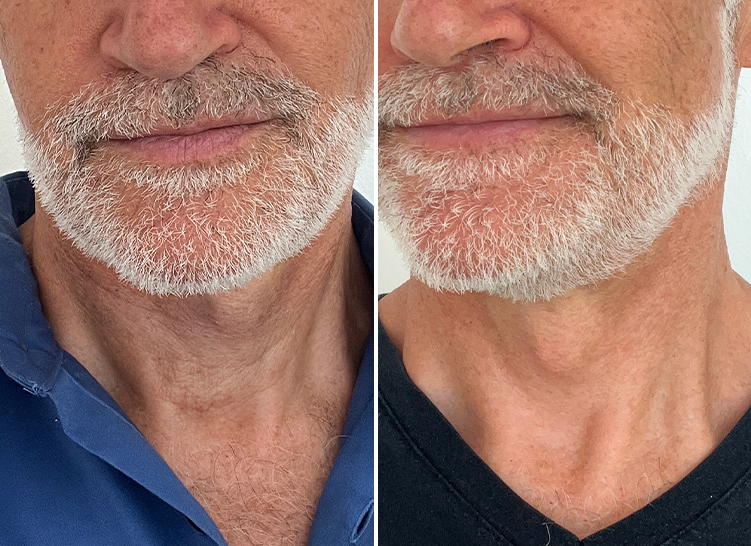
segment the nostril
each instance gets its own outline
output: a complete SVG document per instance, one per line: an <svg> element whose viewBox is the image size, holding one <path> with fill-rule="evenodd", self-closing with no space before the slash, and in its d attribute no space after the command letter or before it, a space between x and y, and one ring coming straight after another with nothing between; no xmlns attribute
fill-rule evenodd
<svg viewBox="0 0 751 546"><path fill-rule="evenodd" d="M217 54L226 54L236 49L242 40L238 21L226 13L211 9L203 3L180 0L173 2L132 2L123 14L104 31L100 40L100 48L104 58L116 68L129 68L154 79L167 80L178 78L212 55Z"/></svg>
<svg viewBox="0 0 751 546"><path fill-rule="evenodd" d="M532 28L528 19L514 9L509 0L491 2L451 2L431 0L405 0L396 18L391 35L391 44L394 50L419 63L434 66L449 66L455 64L467 52L493 49L504 52L518 51L530 42Z"/></svg>

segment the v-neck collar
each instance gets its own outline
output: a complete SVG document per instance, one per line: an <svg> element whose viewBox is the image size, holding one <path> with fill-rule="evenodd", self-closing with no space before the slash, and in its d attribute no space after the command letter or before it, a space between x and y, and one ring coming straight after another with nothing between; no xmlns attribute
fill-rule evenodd
<svg viewBox="0 0 751 546"><path fill-rule="evenodd" d="M379 397L392 418L398 421L403 434L408 436L409 442L447 483L456 495L472 508L483 522L509 543L516 545L597 546L656 546L665 545L701 519L722 508L724 502L751 479L751 411L747 412L715 450L682 480L646 506L616 523L582 540L541 513L526 502L501 480L470 447L431 401L413 383L396 348L379 322ZM430 422L430 427L421 426L425 422Z"/></svg>

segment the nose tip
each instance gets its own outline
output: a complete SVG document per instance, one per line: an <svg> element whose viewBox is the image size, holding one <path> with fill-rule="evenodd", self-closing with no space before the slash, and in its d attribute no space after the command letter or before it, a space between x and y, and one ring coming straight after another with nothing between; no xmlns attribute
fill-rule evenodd
<svg viewBox="0 0 751 546"><path fill-rule="evenodd" d="M445 0L405 0L397 16L391 36L391 43L394 49L419 63L436 66L448 66L457 62L462 53L480 45L493 43L495 47L505 51L513 51L521 49L529 42L531 31L528 21L510 8L485 1Z"/></svg>
<svg viewBox="0 0 751 546"><path fill-rule="evenodd" d="M241 33L235 20L221 12L201 9L200 4L186 0L137 0L129 4L127 11L107 28L102 36L100 44L101 51L115 66L132 69L155 79L166 80L177 78L188 72L198 64L213 54L232 51L240 43Z"/></svg>

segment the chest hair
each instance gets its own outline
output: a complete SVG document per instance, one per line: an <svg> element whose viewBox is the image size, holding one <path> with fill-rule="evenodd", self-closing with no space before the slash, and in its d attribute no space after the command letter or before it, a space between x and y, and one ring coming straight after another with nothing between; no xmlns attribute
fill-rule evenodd
<svg viewBox="0 0 751 546"><path fill-rule="evenodd" d="M639 462L633 461L624 469L606 476L597 475L586 471L574 472L552 472L549 464L541 463L536 471L533 465L520 465L513 471L502 474L503 480L529 504L560 525L582 538L608 527L641 509L674 485L688 473L687 467L661 457L649 458Z"/></svg>
<svg viewBox="0 0 751 546"><path fill-rule="evenodd" d="M339 448L340 419L328 412L317 412L295 422L291 422L252 440L238 437L188 449L173 444L167 459L177 475L212 518L230 546L296 546L305 545L318 501Z"/></svg>

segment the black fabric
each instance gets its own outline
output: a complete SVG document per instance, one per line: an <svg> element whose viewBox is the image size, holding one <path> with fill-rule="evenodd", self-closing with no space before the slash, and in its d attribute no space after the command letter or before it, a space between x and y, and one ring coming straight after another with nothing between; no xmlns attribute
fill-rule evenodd
<svg viewBox="0 0 751 546"><path fill-rule="evenodd" d="M649 505L621 521L581 541L571 533L552 522L517 496L470 448L437 409L409 378L398 352L379 324L379 482L379 545L384 546L444 545L588 546L751 546L751 410L745 415L712 454L684 479Z"/></svg>

